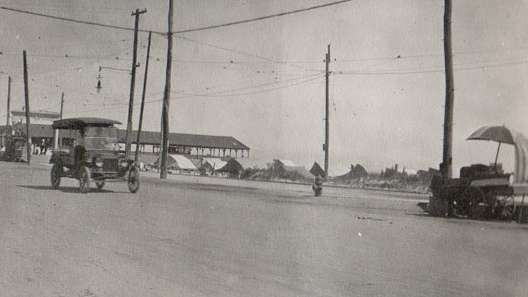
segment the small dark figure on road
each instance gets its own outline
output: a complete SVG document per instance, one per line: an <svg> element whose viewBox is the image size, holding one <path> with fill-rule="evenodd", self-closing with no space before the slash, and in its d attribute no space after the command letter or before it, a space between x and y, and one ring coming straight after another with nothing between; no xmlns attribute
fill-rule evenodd
<svg viewBox="0 0 528 297"><path fill-rule="evenodd" d="M314 179L314 181L312 187L313 192L314 190L314 195L316 196L320 196L322 193L323 177L319 175L316 175Z"/></svg>

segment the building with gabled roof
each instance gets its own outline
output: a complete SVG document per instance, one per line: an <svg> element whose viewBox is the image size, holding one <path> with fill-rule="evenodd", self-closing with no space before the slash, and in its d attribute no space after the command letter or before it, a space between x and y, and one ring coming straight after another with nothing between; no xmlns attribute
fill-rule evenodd
<svg viewBox="0 0 528 297"><path fill-rule="evenodd" d="M250 153L250 148L234 137L230 136L222 136L181 133L169 133L169 154L183 154L201 157L211 157L222 158L226 157L235 158L248 158ZM51 124L30 123L29 132L31 136L31 140L33 144L39 144L43 141L50 146L53 144L54 133ZM161 133L152 131L142 131L140 137L139 144L141 152L146 152L159 153L159 149L161 140ZM60 137L63 141L76 138L77 134L75 130L60 130ZM25 123L18 122L13 125L13 129L16 134L25 135L26 131ZM126 143L126 130L118 129L118 142L122 144ZM137 131L132 131L130 135L132 144L136 146L137 135ZM8 130L6 126L0 126L0 131Z"/></svg>

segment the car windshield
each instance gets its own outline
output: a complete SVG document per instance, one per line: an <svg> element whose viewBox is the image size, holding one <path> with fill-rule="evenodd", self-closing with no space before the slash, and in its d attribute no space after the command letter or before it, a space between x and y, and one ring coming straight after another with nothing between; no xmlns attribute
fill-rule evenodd
<svg viewBox="0 0 528 297"><path fill-rule="evenodd" d="M86 149L99 150L112 150L116 149L117 142L117 128L113 127L86 127L84 133L84 142Z"/></svg>

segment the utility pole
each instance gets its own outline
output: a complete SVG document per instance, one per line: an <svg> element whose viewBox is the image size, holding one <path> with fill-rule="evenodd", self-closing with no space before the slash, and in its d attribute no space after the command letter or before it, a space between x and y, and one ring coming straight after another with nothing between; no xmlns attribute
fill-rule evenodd
<svg viewBox="0 0 528 297"><path fill-rule="evenodd" d="M325 59L326 70L325 71L326 82L325 95L325 140L324 149L325 155L324 166L325 178L328 178L329 158L329 77L330 73L329 69L330 57L330 45L329 43Z"/></svg>
<svg viewBox="0 0 528 297"><path fill-rule="evenodd" d="M444 130L443 149L443 158L440 169L444 183L448 179L452 177L452 140L453 118L454 94L454 86L453 67L452 56L451 33L451 20L452 0L444 0L445 4L444 19L444 46L445 68L445 88L446 86L445 103Z"/></svg>
<svg viewBox="0 0 528 297"><path fill-rule="evenodd" d="M162 141L161 145L160 170L160 179L167 179L167 169L168 147L169 125L169 114L170 102L171 82L172 60L172 45L173 41L172 37L173 13L173 0L169 0L168 21L168 31L167 38L168 42L167 46L167 55L166 74L164 94L163 100L162 115Z"/></svg>
<svg viewBox="0 0 528 297"><path fill-rule="evenodd" d="M23 67L24 83L25 99L25 103L26 125L26 143L27 161L28 165L30 164L31 160L31 143L30 128L29 130L30 124L30 116L29 97L28 78L27 63L27 59L26 50L23 50Z"/></svg>
<svg viewBox="0 0 528 297"><path fill-rule="evenodd" d="M130 95L129 103L128 118L126 134L126 145L125 150L126 158L128 159L130 155L131 143L131 134L132 126L133 108L134 96L135 82L135 78L137 63L137 45L138 35L139 19L140 15L146 13L146 9L141 10L137 9L130 15L135 16L134 37L133 54L131 74L131 78Z"/></svg>
<svg viewBox="0 0 528 297"><path fill-rule="evenodd" d="M137 163L139 159L139 151L140 135L142 130L142 126L144 107L146 94L147 84L148 71L149 65L150 54L151 40L152 32L149 32L148 39L147 53L146 57L145 68L144 79L142 97L140 113L139 124L137 134L136 145L135 158L135 162Z"/></svg>
<svg viewBox="0 0 528 297"><path fill-rule="evenodd" d="M7 101L6 119L6 127L9 127L10 125L10 112L11 88L11 76L9 76L8 79L8 84Z"/></svg>
<svg viewBox="0 0 528 297"><path fill-rule="evenodd" d="M56 150L60 145L61 143L59 136L60 137L59 133L60 133L59 129L55 129L55 137L54 146ZM62 119L63 115L64 94L64 93L65 92L62 92L61 97L61 103L60 108L59 119Z"/></svg>
<svg viewBox="0 0 528 297"><path fill-rule="evenodd" d="M59 116L62 121L63 118L63 113L64 97L64 92L62 92L61 97L61 103L60 112Z"/></svg>

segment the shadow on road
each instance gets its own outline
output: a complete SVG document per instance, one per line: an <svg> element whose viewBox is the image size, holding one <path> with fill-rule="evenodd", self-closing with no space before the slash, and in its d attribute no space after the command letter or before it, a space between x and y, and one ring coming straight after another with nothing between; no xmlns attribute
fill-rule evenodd
<svg viewBox="0 0 528 297"><path fill-rule="evenodd" d="M59 187L58 189L54 189L50 186L46 186L28 185L17 185L17 187L36 190L58 191L65 193L74 193L83 194L79 192L79 188L75 187ZM95 189L91 189L89 193L115 193L114 191L102 189L102 190Z"/></svg>

